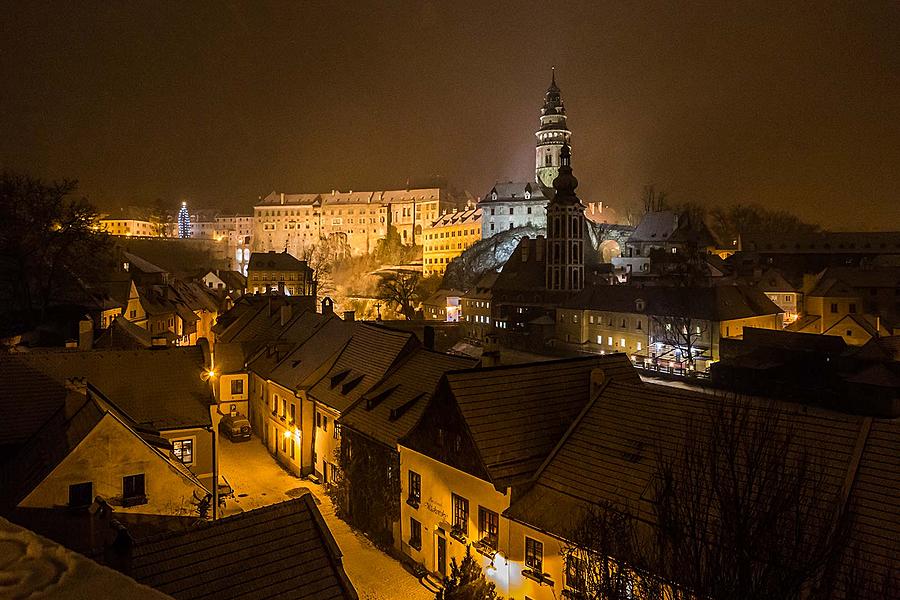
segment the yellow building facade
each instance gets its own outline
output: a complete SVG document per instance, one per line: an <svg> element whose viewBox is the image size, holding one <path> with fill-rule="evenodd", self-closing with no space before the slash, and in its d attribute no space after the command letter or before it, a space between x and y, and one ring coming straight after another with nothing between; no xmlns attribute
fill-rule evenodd
<svg viewBox="0 0 900 600"><path fill-rule="evenodd" d="M423 253L423 273L426 277L430 275L443 275L449 263L467 249L482 239L481 223L482 211L478 208L468 208L468 209L445 214L436 219L424 232Z"/></svg>

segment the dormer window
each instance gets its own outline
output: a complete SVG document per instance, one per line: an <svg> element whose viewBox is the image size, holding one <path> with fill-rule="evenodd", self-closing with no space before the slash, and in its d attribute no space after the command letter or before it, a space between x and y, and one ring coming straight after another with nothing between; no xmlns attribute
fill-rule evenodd
<svg viewBox="0 0 900 600"><path fill-rule="evenodd" d="M498 195L496 191L492 191L491 195L491 199L495 201L498 199Z"/></svg>
<svg viewBox="0 0 900 600"><path fill-rule="evenodd" d="M635 308L637 312L643 312L645 308L645 301L642 299L639 299L635 300Z"/></svg>
<svg viewBox="0 0 900 600"><path fill-rule="evenodd" d="M527 189L524 193L524 196L525 200L530 200L531 196L531 192L528 190Z"/></svg>

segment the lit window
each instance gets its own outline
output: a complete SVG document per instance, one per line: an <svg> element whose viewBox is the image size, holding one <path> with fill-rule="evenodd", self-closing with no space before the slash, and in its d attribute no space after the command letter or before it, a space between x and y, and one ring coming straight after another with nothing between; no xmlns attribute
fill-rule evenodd
<svg viewBox="0 0 900 600"><path fill-rule="evenodd" d="M241 379L236 379L231 381L231 393L233 396L238 395L243 395L244 391L244 381Z"/></svg>
<svg viewBox="0 0 900 600"><path fill-rule="evenodd" d="M174 456L182 463L186 465L191 465L193 462L193 439L183 439L181 440L173 440L172 443Z"/></svg>
<svg viewBox="0 0 900 600"><path fill-rule="evenodd" d="M408 471L408 496L407 503L418 505L421 500L421 475L413 471Z"/></svg>
<svg viewBox="0 0 900 600"><path fill-rule="evenodd" d="M421 528L421 523L411 517L410 520L410 532L409 545L417 550L421 550L422 545Z"/></svg>
<svg viewBox="0 0 900 600"><path fill-rule="evenodd" d="M469 507L468 500L455 494L452 494L453 516L453 528L465 537L468 533L468 525Z"/></svg>
<svg viewBox="0 0 900 600"><path fill-rule="evenodd" d="M499 515L495 512L479 506L479 541L494 549L498 548Z"/></svg>
<svg viewBox="0 0 900 600"><path fill-rule="evenodd" d="M536 574L542 574L543 572L542 566L543 552L543 547L542 543L527 536L525 538L525 564L527 568L532 570Z"/></svg>

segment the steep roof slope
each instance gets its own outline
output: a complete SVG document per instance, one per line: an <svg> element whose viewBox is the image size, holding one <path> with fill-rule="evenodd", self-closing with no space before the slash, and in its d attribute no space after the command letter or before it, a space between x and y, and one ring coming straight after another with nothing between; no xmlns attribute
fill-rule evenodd
<svg viewBox="0 0 900 600"><path fill-rule="evenodd" d="M474 367L478 359L450 355L419 348L414 351L370 390L339 419L342 423L392 448L396 447L398 440L412 428L421 416L441 378L446 372Z"/></svg>
<svg viewBox="0 0 900 600"><path fill-rule="evenodd" d="M185 531L137 542L132 549L132 560L128 574L138 581L179 599L226 598L258 599L282 598L326 600L356 599L357 595L342 566L340 551L309 493L299 498L232 516Z"/></svg>
<svg viewBox="0 0 900 600"><path fill-rule="evenodd" d="M17 355L5 355L0 355L0 380L3 384L0 388L0 411L4 415L5 425L0 430L0 446L21 444L29 438L55 413L63 406L67 393L64 383L57 381L31 366Z"/></svg>
<svg viewBox="0 0 900 600"><path fill-rule="evenodd" d="M602 370L605 378L621 379L631 382L639 382L639 376L625 354L612 354L447 373L446 379L449 391L457 405L490 477L495 486L504 487L522 482L532 476L589 400L592 388L591 375L594 370Z"/></svg>
<svg viewBox="0 0 900 600"><path fill-rule="evenodd" d="M420 344L414 334L368 324L360 323L356 328L351 339L341 352L334 364L325 376L310 384L308 392L311 397L341 412L345 411L364 393L377 383L400 357Z"/></svg>
<svg viewBox="0 0 900 600"><path fill-rule="evenodd" d="M251 365L254 372L275 382L288 389L296 390L299 386L330 360L348 344L358 324L332 316L322 322L304 338L286 352L267 354L268 350L261 352Z"/></svg>

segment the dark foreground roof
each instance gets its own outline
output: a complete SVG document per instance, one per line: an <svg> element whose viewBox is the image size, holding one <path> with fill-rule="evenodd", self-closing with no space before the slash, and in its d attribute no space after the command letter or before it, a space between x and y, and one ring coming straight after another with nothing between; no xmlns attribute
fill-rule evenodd
<svg viewBox="0 0 900 600"><path fill-rule="evenodd" d="M296 499L232 516L185 531L134 543L128 575L138 581L179 599L224 598L258 599L279 598L326 600L333 599L356 599L357 595L342 566L341 553L310 493Z"/></svg>
<svg viewBox="0 0 900 600"><path fill-rule="evenodd" d="M18 355L0 355L0 380L3 384L0 388L0 412L4 415L5 425L0 430L0 446L7 445L15 446L25 442L55 413L62 407L67 394L65 385L51 378L28 365L27 361L20 359Z"/></svg>
<svg viewBox="0 0 900 600"><path fill-rule="evenodd" d="M606 503L653 523L655 518L652 508L653 483L659 454L674 457L692 423L702 425L709 417L709 409L723 399L697 392L656 385L632 384L612 380L581 416L537 474L533 487L517 499L504 514L508 517L563 539L572 539L581 518L590 506ZM823 469L816 493L841 495L849 491L849 505L854 518L850 536L861 552L863 579L871 579L900 553L900 477L900 422L847 415L783 403L779 426L790 431L796 445L793 452L809 452L815 464ZM758 405L757 414L765 414L769 406L765 401ZM710 433L701 426L701 436Z"/></svg>
<svg viewBox="0 0 900 600"><path fill-rule="evenodd" d="M478 360L473 358L448 355L421 348L414 351L396 368L389 373L357 402L341 419L342 423L394 449L399 439L407 433L420 418L443 374L450 371L474 367Z"/></svg>
<svg viewBox="0 0 900 600"><path fill-rule="evenodd" d="M75 351L69 350L24 353L19 356L29 365L62 384L73 378L84 378L97 389L118 409L139 425L145 425L158 430L207 426L211 425L210 406L213 402L209 384L201 378L204 368L203 350L197 346L187 347L128 351L116 350Z"/></svg>

